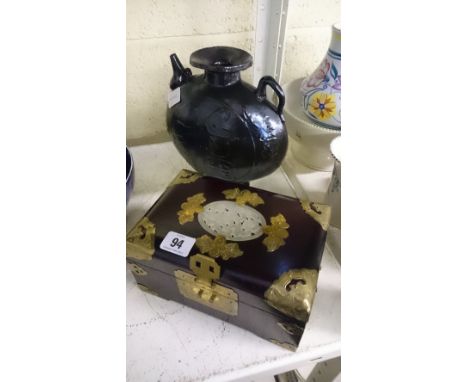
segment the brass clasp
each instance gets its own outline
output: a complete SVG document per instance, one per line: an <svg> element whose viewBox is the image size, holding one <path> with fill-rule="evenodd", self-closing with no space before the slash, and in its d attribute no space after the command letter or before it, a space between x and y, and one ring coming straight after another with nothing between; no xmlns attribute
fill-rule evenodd
<svg viewBox="0 0 468 382"><path fill-rule="evenodd" d="M231 315L237 315L238 307L238 298L237 293L230 289L215 283L214 281L219 279L221 270L215 259L201 254L196 254L190 258L190 268L195 275L179 270L174 272L179 290L182 295L187 298L198 302L204 305Z"/></svg>

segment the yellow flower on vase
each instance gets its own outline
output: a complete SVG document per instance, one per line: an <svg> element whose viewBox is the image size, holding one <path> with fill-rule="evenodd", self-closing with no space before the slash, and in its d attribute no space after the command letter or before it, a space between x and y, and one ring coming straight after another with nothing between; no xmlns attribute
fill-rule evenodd
<svg viewBox="0 0 468 382"><path fill-rule="evenodd" d="M313 115L322 120L326 120L334 116L336 112L336 108L335 97L333 94L329 94L320 92L313 95L310 100L309 106L309 110Z"/></svg>

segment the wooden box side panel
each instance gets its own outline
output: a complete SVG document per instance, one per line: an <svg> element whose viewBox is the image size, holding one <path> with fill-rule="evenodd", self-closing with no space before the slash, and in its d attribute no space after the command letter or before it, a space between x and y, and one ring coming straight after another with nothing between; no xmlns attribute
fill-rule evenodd
<svg viewBox="0 0 468 382"><path fill-rule="evenodd" d="M298 345L304 330L305 324L278 315L274 315L262 310L243 303L239 300L237 315L233 316L213 309L183 296L180 292L175 278L170 275L134 262L129 260L130 267L137 282L143 290L154 293L159 297L177 302L230 323L247 330L267 340L290 350L295 350Z"/></svg>

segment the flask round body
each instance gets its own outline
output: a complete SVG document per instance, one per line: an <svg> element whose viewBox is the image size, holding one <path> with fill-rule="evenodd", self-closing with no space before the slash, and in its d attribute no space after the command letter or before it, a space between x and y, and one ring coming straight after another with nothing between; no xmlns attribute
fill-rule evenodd
<svg viewBox="0 0 468 382"><path fill-rule="evenodd" d="M245 182L268 175L279 167L287 151L288 139L281 107L272 104L266 99L265 90L266 85L275 86L270 80L271 76L256 88L240 80L240 71L220 72L206 70L205 74L194 76L190 75L180 86L174 86L176 91L180 91L180 101L168 107L167 114L167 126L176 147L181 154L197 171L205 175L236 182Z"/></svg>

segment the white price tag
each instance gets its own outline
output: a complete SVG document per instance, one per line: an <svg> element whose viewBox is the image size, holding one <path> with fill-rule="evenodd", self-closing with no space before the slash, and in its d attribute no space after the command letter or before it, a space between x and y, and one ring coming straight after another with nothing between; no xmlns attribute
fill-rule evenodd
<svg viewBox="0 0 468 382"><path fill-rule="evenodd" d="M180 102L181 98L180 97L180 87L177 88L169 92L167 99L168 101L168 107L171 108L175 105Z"/></svg>
<svg viewBox="0 0 468 382"><path fill-rule="evenodd" d="M177 233L173 231L169 231L161 243L160 248L162 249L183 257L187 257L190 251L195 243L196 239L182 234Z"/></svg>

